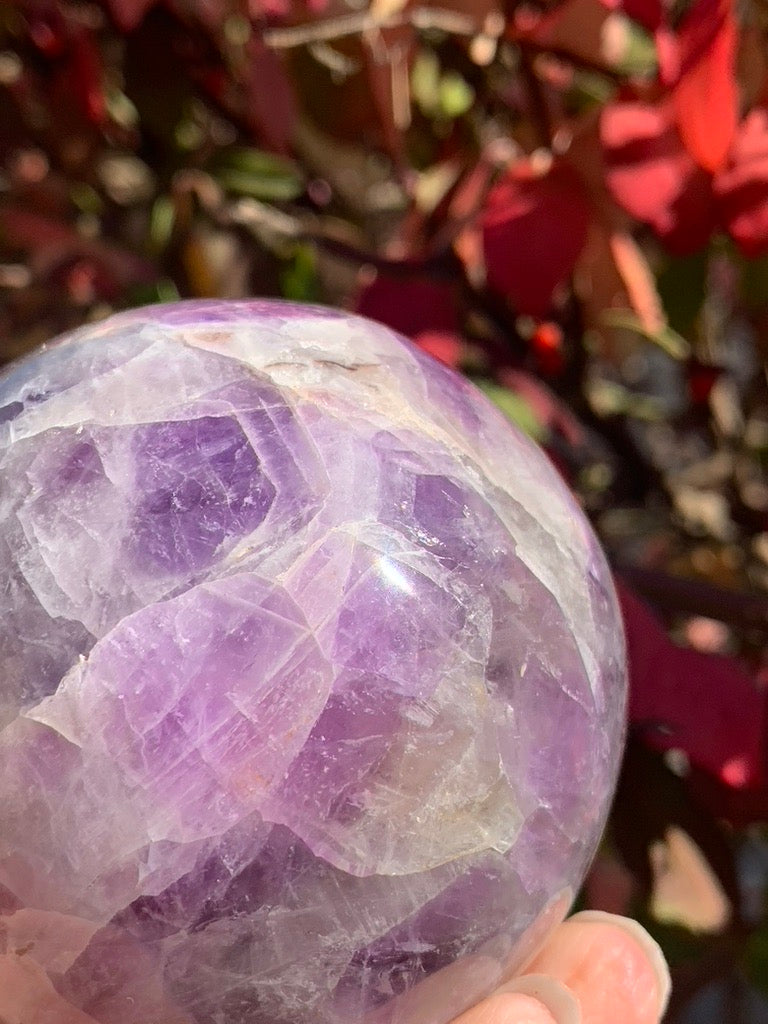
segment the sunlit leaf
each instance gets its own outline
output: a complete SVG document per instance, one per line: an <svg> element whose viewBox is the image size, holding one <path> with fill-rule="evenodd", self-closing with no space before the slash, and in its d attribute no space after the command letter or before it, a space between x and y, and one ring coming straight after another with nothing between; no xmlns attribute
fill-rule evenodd
<svg viewBox="0 0 768 1024"><path fill-rule="evenodd" d="M725 163L737 126L738 88L735 75L737 32L732 0L696 0L681 24L678 33L681 67L679 80L672 93L678 127L686 147L698 165L708 172L715 172Z"/></svg>
<svg viewBox="0 0 768 1024"><path fill-rule="evenodd" d="M662 838L656 840L651 844L649 852L654 877L650 905L651 912L657 920L667 924L678 924L693 932L718 933L726 927L732 915L732 907L715 873L711 868L704 854L688 833L677 826L670 825Z"/></svg>
<svg viewBox="0 0 768 1024"><path fill-rule="evenodd" d="M608 242L614 262L623 282L634 311L644 330L651 335L658 335L666 329L666 318L657 289L655 278L645 254L629 232L617 230L610 234Z"/></svg>
<svg viewBox="0 0 768 1024"><path fill-rule="evenodd" d="M710 176L696 164L681 140L671 105L667 101L656 104L629 101L608 104L602 112L600 127L606 170L606 182L616 201L634 218L649 223L672 252L684 254L698 251L708 240L717 222Z"/></svg>

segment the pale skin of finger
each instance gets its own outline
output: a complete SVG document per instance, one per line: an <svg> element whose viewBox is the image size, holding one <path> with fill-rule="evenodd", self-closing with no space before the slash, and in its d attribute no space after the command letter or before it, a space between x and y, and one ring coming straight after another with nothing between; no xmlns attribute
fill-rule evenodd
<svg viewBox="0 0 768 1024"><path fill-rule="evenodd" d="M451 1024L559 1024L556 1019L543 1004L533 997L518 993L498 993L490 996L473 1008L454 1020Z"/></svg>

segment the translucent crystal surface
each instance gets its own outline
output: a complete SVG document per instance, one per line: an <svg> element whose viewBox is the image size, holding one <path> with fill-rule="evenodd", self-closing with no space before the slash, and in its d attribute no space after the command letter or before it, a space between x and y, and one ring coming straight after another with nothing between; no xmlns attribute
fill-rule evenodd
<svg viewBox="0 0 768 1024"><path fill-rule="evenodd" d="M72 334L9 369L0 382L0 954L23 958L79 1024L443 1024L519 964L566 909L599 837L620 754L625 696L623 639L610 576L589 526L546 458L514 430L477 390L383 327L327 309L258 302L196 302L132 311Z"/></svg>

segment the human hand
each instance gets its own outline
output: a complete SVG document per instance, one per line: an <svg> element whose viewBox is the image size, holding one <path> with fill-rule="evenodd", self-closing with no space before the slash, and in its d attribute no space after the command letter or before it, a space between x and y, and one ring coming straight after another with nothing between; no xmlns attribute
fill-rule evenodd
<svg viewBox="0 0 768 1024"><path fill-rule="evenodd" d="M670 988L669 972L660 948L640 925L630 919L588 910L575 915L559 926L522 974L506 983L476 1006L460 1015L451 1024L658 1024L666 1006Z"/></svg>

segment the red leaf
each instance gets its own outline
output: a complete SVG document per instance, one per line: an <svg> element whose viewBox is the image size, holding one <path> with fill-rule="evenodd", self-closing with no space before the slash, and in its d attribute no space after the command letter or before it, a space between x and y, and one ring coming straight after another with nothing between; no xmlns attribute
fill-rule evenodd
<svg viewBox="0 0 768 1024"><path fill-rule="evenodd" d="M715 173L725 162L737 125L738 88L735 77L735 64L737 41L737 29L732 8L732 0L698 0L682 21L678 35L681 65L679 81L673 93L678 126L686 147L696 162L705 170Z"/></svg>
<svg viewBox="0 0 768 1024"><path fill-rule="evenodd" d="M357 298L356 309L360 314L383 323L410 338L430 332L453 335L459 330L459 313L455 286L449 282L413 277L396 278L379 272L373 282L365 287Z"/></svg>
<svg viewBox="0 0 768 1024"><path fill-rule="evenodd" d="M659 81L663 86L671 87L678 81L680 72L680 48L677 36L671 27L663 21L654 32L654 40L657 56Z"/></svg>
<svg viewBox="0 0 768 1024"><path fill-rule="evenodd" d="M69 276L73 269L81 287L84 273L91 278L95 292L113 301L125 288L154 281L155 271L151 264L135 254L99 239L85 238L70 224L18 206L0 207L0 236L7 246L25 253L27 262L35 277L42 281L62 282L68 288L77 281Z"/></svg>
<svg viewBox="0 0 768 1024"><path fill-rule="evenodd" d="M297 115L295 96L281 59L276 52L268 48L257 35L253 35L247 46L248 57L250 62L246 86L248 103L246 114L258 138L266 143L276 152L284 155L290 152Z"/></svg>
<svg viewBox="0 0 768 1024"><path fill-rule="evenodd" d="M60 11L49 10L42 12L28 15L28 30L30 39L46 58L51 59L58 57L63 53L67 45L67 29Z"/></svg>
<svg viewBox="0 0 768 1024"><path fill-rule="evenodd" d="M74 33L71 44L72 61L70 75L70 83L75 96L88 120L94 124L102 124L106 115L106 101L104 93L103 74L101 54L96 44L95 37L86 27Z"/></svg>
<svg viewBox="0 0 768 1024"><path fill-rule="evenodd" d="M77 241L79 237L74 227L65 221L53 219L33 211L15 206L6 206L0 210L0 235L7 246L32 254L43 248L71 244Z"/></svg>
<svg viewBox="0 0 768 1024"><path fill-rule="evenodd" d="M662 627L647 607L619 582L617 586L625 624L630 672L630 721L635 725L648 727L643 737L658 750L682 749L693 765L731 789L758 790L766 784L763 747L766 723L766 698L734 659L677 647L670 641Z"/></svg>
<svg viewBox="0 0 768 1024"><path fill-rule="evenodd" d="M424 351L443 364L453 369L459 369L464 359L466 346L461 337L454 332L428 330L417 334L414 339L417 345Z"/></svg>
<svg viewBox="0 0 768 1024"><path fill-rule="evenodd" d="M601 0L604 7L612 11L621 11L629 18L646 28L651 32L655 32L664 20L665 11L661 0Z"/></svg>
<svg viewBox="0 0 768 1024"><path fill-rule="evenodd" d="M660 0L623 0L621 7L626 15L650 31L655 32L661 25L664 19L664 9Z"/></svg>
<svg viewBox="0 0 768 1024"><path fill-rule="evenodd" d="M707 242L715 224L715 214L710 177L696 165L683 145L675 124L672 110L668 104L653 105L636 102L621 102L605 106L601 118L601 138L603 143L607 185L617 202L636 219L649 223L671 251L679 253L693 253Z"/></svg>
<svg viewBox="0 0 768 1024"><path fill-rule="evenodd" d="M548 311L555 287L567 279L585 243L592 212L586 191L579 175L567 164L555 162L543 173L538 173L530 161L524 160L511 167L489 194L481 222L488 283L491 287L507 296L518 312L541 316Z"/></svg>
<svg viewBox="0 0 768 1024"><path fill-rule="evenodd" d="M124 32L129 32L138 27L146 14L155 4L157 0L109 0L109 7L117 27Z"/></svg>
<svg viewBox="0 0 768 1024"><path fill-rule="evenodd" d="M732 148L729 164L715 179L715 192L719 205L722 222L741 250L747 257L757 257L768 251L768 109L761 107L751 111L742 122Z"/></svg>

